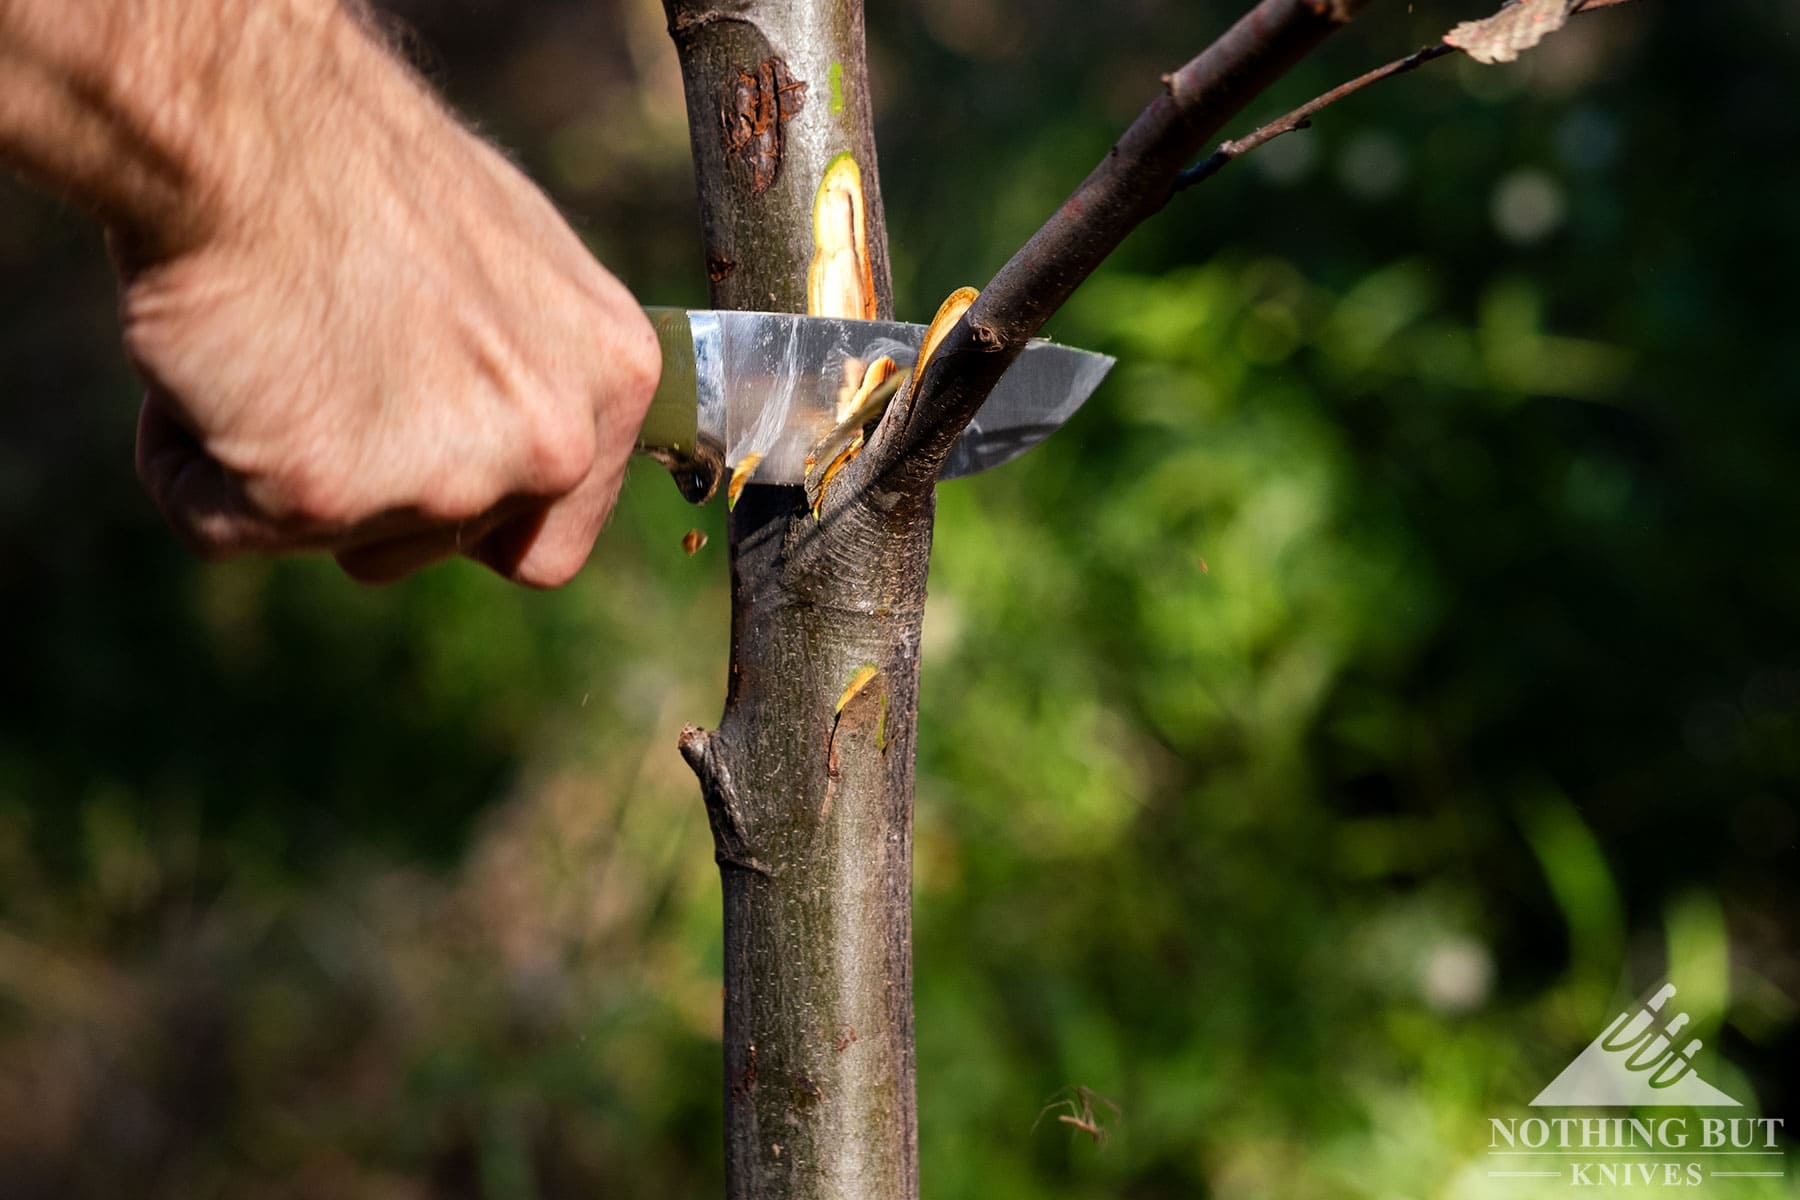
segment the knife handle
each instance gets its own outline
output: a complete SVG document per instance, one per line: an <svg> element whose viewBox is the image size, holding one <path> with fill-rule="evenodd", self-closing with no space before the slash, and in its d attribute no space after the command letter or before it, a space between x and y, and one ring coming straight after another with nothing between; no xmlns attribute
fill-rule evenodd
<svg viewBox="0 0 1800 1200"><path fill-rule="evenodd" d="M636 450L648 456L669 470L683 496L694 504L705 504L713 495L724 472L724 448L698 433L697 406L697 375L693 337L686 310L678 308L646 307L645 311L655 329L662 355L662 375L638 435Z"/></svg>

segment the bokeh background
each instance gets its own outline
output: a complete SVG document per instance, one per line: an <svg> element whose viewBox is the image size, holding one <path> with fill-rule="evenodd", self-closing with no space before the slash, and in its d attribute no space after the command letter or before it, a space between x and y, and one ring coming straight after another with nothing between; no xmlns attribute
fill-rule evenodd
<svg viewBox="0 0 1800 1200"><path fill-rule="evenodd" d="M1534 1194L1485 1176L1488 1116L1513 1115L1617 1010L1667 975L1707 1041L1703 1073L1764 1114L1792 1117L1800 1100L1800 552L1800 370L1795 369L1800 3L1645 3L1588 17L1512 68L1445 61L1361 95L1172 204L1081 291L1051 332L1120 357L1114 377L1059 437L1011 467L943 487L924 664L917 823L917 1004L923 1185L931 1197L1478 1197ZM359 590L319 561L196 564L158 524L129 470L135 390L116 345L110 275L94 228L8 182L0 192L0 1196L180 1198L716 1196L722 1192L717 881L701 802L673 747L682 723L714 721L723 699L727 606L721 506L697 512L642 463L585 575L556 595L525 594L458 564L388 590ZM929 0L871 6L871 55L900 311L919 320L955 285L982 282L1079 179L1173 67L1236 15L1235 2ZM648 301L704 302L679 74L654 0L411 0L394 6L425 72L550 191L603 259ZM1283 84L1240 128L1427 41L1483 3L1384 5ZM1098 1146L1041 1112L1076 1084L1115 1102ZM1797 1196L1795 1184L1764 1179L1710 1195ZM690 526L713 536L691 560L680 547Z"/></svg>

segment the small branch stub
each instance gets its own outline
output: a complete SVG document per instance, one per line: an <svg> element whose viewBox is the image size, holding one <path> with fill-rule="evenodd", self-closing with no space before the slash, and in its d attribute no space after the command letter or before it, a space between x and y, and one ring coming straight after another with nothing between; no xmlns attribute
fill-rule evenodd
<svg viewBox="0 0 1800 1200"><path fill-rule="evenodd" d="M753 853L741 802L736 790L723 748L717 735L690 725L685 727L678 743L680 752L699 780L715 844L715 860L722 867L737 867L766 877L772 873Z"/></svg>

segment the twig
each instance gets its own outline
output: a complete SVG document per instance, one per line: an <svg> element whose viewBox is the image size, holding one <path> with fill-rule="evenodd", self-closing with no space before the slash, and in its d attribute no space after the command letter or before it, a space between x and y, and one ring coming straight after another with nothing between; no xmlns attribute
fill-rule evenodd
<svg viewBox="0 0 1800 1200"><path fill-rule="evenodd" d="M825 518L873 488L883 495L919 495L933 483L952 444L1031 337L1136 226L1162 209L1178 190L1218 172L1227 162L1283 133L1304 127L1315 112L1381 79L1408 72L1453 50L1448 45L1431 45L1347 83L1191 166L1194 156L1221 127L1328 36L1360 13L1373 0L1262 0L1204 52L1164 79L1164 93L1153 100L1077 189L1002 268L946 338L922 377L889 407L873 438L825 506ZM1630 0L1577 0L1571 14L1612 7Z"/></svg>
<svg viewBox="0 0 1800 1200"><path fill-rule="evenodd" d="M1379 81L1409 72L1428 62L1456 52L1457 47L1444 43L1434 43L1368 72L1326 92L1283 116L1262 126L1243 138L1224 142L1209 156L1181 172L1176 179L1176 189L1181 190L1210 178L1239 157L1282 135L1310 128L1311 118L1323 109ZM1583 0L1569 11L1574 15L1627 3L1632 0Z"/></svg>
<svg viewBox="0 0 1800 1200"><path fill-rule="evenodd" d="M999 272L944 341L924 375L890 407L873 439L826 504L826 516L872 486L885 493L921 494L931 487L951 445L1007 368L1043 324L1136 226L1165 206L1174 192L1175 178L1233 117L1330 35L1350 20L1372 0L1262 0L1202 53L1163 80L1163 88L1087 178Z"/></svg>
<svg viewBox="0 0 1800 1200"><path fill-rule="evenodd" d="M1326 92L1287 114L1262 126L1243 138L1224 142L1211 155L1181 172L1176 178L1176 189L1181 190L1210 178L1238 157L1255 149L1284 134L1310 128L1312 115L1376 82L1411 71L1432 60L1456 52L1456 47L1439 43L1426 46L1404 57L1377 68ZM1609 3L1618 3L1624 0L1605 0Z"/></svg>

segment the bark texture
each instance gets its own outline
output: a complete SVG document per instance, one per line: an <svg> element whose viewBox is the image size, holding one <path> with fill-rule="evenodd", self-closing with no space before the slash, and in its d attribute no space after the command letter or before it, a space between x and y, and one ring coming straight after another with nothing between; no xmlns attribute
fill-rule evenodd
<svg viewBox="0 0 1800 1200"><path fill-rule="evenodd" d="M1363 6L1366 0L1262 0L1205 53L1163 79L1163 89L1089 178L999 274L935 355L927 373L891 403L870 444L811 509L801 489L748 486L731 517L732 654L726 710L716 731L687 730L681 749L701 780L721 869L725 907L727 1190L732 1200L912 1200L917 1191L910 941L911 812L920 638L936 474L951 443L1029 337L1132 228L1167 202L1181 171L1234 113ZM866 85L861 0L664 0L683 70L709 277L716 306L870 317L891 315L888 263Z"/></svg>
<svg viewBox="0 0 1800 1200"><path fill-rule="evenodd" d="M874 284L884 318L891 315L891 289L867 85L861 0L664 0L682 67L696 176L701 195L702 236L714 305L719 308L808 312L808 273L814 253L814 204L826 169L840 154L850 153L864 174Z"/></svg>
<svg viewBox="0 0 1800 1200"><path fill-rule="evenodd" d="M921 620L932 523L931 487L904 494L871 489L816 522L800 488L749 485L731 516L732 655L725 713L715 731L686 731L681 748L700 780L715 840L724 897L727 1193L736 1200L911 1200L917 1189L910 933L911 808ZM890 316L891 294L866 82L861 0L747 0L712 4L665 0L684 75L708 272L717 307Z"/></svg>

